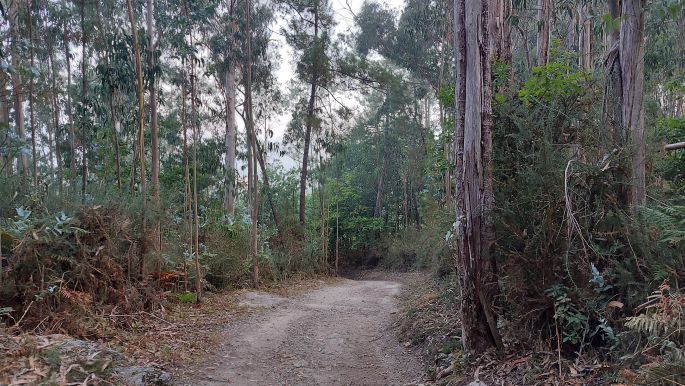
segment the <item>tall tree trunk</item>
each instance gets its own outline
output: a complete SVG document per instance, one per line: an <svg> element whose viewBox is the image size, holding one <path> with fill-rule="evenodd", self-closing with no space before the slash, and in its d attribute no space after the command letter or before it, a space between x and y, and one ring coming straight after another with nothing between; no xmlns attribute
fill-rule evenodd
<svg viewBox="0 0 685 386"><path fill-rule="evenodd" d="M307 177L309 156L309 150L311 139L311 133L315 116L315 104L317 88L319 77L318 66L315 63L312 75L310 96L308 101L307 116L305 127L305 132L302 167L301 169L300 184L299 219L302 226L305 226L306 192ZM314 39L318 40L319 17L318 0L316 0L314 7Z"/></svg>
<svg viewBox="0 0 685 386"><path fill-rule="evenodd" d="M549 60L549 48L551 29L552 5L551 0L539 0L538 19L537 55L537 62L538 66L543 66L547 64Z"/></svg>
<svg viewBox="0 0 685 386"><path fill-rule="evenodd" d="M160 166L160 153L158 135L159 131L157 107L157 99L156 76L152 75L148 83L149 91L150 126L151 148L152 163L151 168L152 196L154 210L160 212L160 184L159 180ZM154 11L153 0L147 0L147 6L146 19L148 39L148 71L153 72L155 65L155 55L156 43L154 40L155 29L154 28ZM161 248L161 224L159 220L159 213L157 213L154 231L154 247L158 252Z"/></svg>
<svg viewBox="0 0 685 386"><path fill-rule="evenodd" d="M582 38L582 68L587 71L592 70L593 66L592 61L592 42L593 32L592 19L590 13L591 7L591 3L586 3L582 8L583 27Z"/></svg>
<svg viewBox="0 0 685 386"><path fill-rule="evenodd" d="M321 268L325 270L327 266L326 253L327 248L326 245L325 230L326 226L325 219L325 189L323 181L319 178L319 192L320 200L319 198L320 214L320 227L321 249L322 254L321 259ZM321 169L320 167L320 172L324 172Z"/></svg>
<svg viewBox="0 0 685 386"><path fill-rule="evenodd" d="M604 64L605 74L605 85L603 107L604 123L608 130L612 133L613 139L613 146L618 149L623 147L627 139L627 135L622 124L622 87L619 40L620 40L620 28L615 28L608 36L608 42L609 50ZM621 10L619 4L619 0L608 0L607 7L611 18L615 20L619 20L621 14ZM620 186L617 195L618 202L622 206L627 206L628 198L627 190ZM622 168L615 172L615 178L620 181L627 181L627 172Z"/></svg>
<svg viewBox="0 0 685 386"><path fill-rule="evenodd" d="M571 4L568 9L569 12L565 46L567 50L571 52L574 51L578 37L578 27L579 23L582 23L582 20L578 20L583 17L581 11L583 5L579 4L575 8Z"/></svg>
<svg viewBox="0 0 685 386"><path fill-rule="evenodd" d="M335 275L338 276L339 268L339 194L337 198L336 196L336 230L335 251Z"/></svg>
<svg viewBox="0 0 685 386"><path fill-rule="evenodd" d="M620 56L622 87L622 125L629 134L632 153L630 202L633 209L644 204L646 199L645 151L645 139L644 134L645 128L643 99L645 39L645 14L646 0L622 0L622 14L620 32Z"/></svg>
<svg viewBox="0 0 685 386"><path fill-rule="evenodd" d="M453 197L450 164L451 164L451 149L453 142L448 140L447 129L444 106L441 105L439 111L439 119L441 127L443 127L443 136L444 140L443 147L443 157L444 155L446 165L443 177L445 200L445 208L451 208L452 206Z"/></svg>
<svg viewBox="0 0 685 386"><path fill-rule="evenodd" d="M236 114L235 110L236 104L236 83L235 64L233 60L229 60L227 69L225 75L226 111L225 156L226 182L224 202L224 207L228 214L234 215L235 211L235 195L236 171L235 167L236 161Z"/></svg>
<svg viewBox="0 0 685 386"><path fill-rule="evenodd" d="M646 4L644 0L625 0L620 3L616 0L610 0L607 4L611 18L620 20L620 28L612 32L609 38L610 50L605 61L606 81L604 104L604 114L605 122L614 135L614 143L617 148L629 148L631 153L631 162L627 169L617 171L616 179L630 185L629 189L618 188L617 197L619 204L625 207L629 205L634 210L645 203L646 197L644 118L643 91L644 83L644 48L645 8Z"/></svg>
<svg viewBox="0 0 685 386"><path fill-rule="evenodd" d="M4 72L0 72L0 127L5 128L9 128L9 113L10 105L6 91L7 89L8 76ZM13 172L12 163L12 158L9 154L5 155L0 152L0 175L10 176ZM4 129L0 129L0 145L6 146L9 139L9 132Z"/></svg>
<svg viewBox="0 0 685 386"><path fill-rule="evenodd" d="M114 147L115 153L115 168L117 189L120 193L121 189L121 179L120 156L120 148L118 132L119 130L119 122L116 117L115 105L114 101L116 96L117 91L113 90L111 93L109 102L110 106L110 116L112 127L112 139Z"/></svg>
<svg viewBox="0 0 685 386"><path fill-rule="evenodd" d="M20 54L17 46L21 40L21 36L19 30L19 1L9 1L9 18L11 37L11 51L12 65L17 71L12 72L12 84L13 102L15 113L15 121L16 133L22 142L26 140L23 104L23 97L21 73L18 69L21 67L20 58ZM27 154L22 150L18 158L18 169L24 177L29 175L29 163Z"/></svg>
<svg viewBox="0 0 685 386"><path fill-rule="evenodd" d="M191 103L193 135L193 190L192 195L193 215L193 219L195 227L194 232L195 265L196 275L196 300L198 304L202 301L203 293L203 277L199 259L200 255L199 242L199 224L198 193L197 150L200 143L200 132L199 120L197 114L196 100L197 96L197 82L195 68L195 61L192 59L191 76Z"/></svg>
<svg viewBox="0 0 685 386"><path fill-rule="evenodd" d="M387 115L386 115L384 124L382 118L379 120L381 125L383 125L383 143L380 150L381 165L381 169L378 175L378 180L376 190L376 195L374 209L374 217L381 217L383 206L383 202L385 179L388 166L388 158L387 154L388 150L388 130L389 120Z"/></svg>
<svg viewBox="0 0 685 386"><path fill-rule="evenodd" d="M64 22L64 35L65 55L67 70L67 88L66 92L67 96L67 111L69 131L70 159L70 168L72 189L75 191L76 187L77 169L76 164L76 143L71 94L72 73L71 68L71 58L70 45L69 32L67 28L68 23Z"/></svg>
<svg viewBox="0 0 685 386"><path fill-rule="evenodd" d="M384 188L384 179L386 172L388 159L387 161L386 151L385 147L382 151L382 167L378 177L375 202L374 209L374 217L380 217L382 213Z"/></svg>
<svg viewBox="0 0 685 386"><path fill-rule="evenodd" d="M36 142L37 135L36 130L37 130L35 121L34 100L34 87L35 81L33 73L33 69L35 66L35 58L33 36L33 20L32 16L33 10L33 1L29 0L27 13L28 15L27 19L30 50L30 59L31 73L29 83L29 119L31 127L32 164L32 173L34 190L38 188L38 177L37 164L38 162Z"/></svg>
<svg viewBox="0 0 685 386"><path fill-rule="evenodd" d="M140 186L141 208L141 223L140 246L140 264L139 269L141 277L144 277L146 245L147 241L147 215L146 211L147 207L145 162L144 121L145 116L144 103L144 88L141 53L138 38L136 20L133 11L132 4L132 0L127 0L127 4L128 16L131 27L131 32L133 37L134 59L135 70L137 79L138 125L138 155L140 163Z"/></svg>
<svg viewBox="0 0 685 386"><path fill-rule="evenodd" d="M87 101L87 93L88 89L87 80L87 66L89 58L88 59L87 42L87 35L85 27L85 0L81 0L80 7L81 29L82 69L81 67L82 77L81 102L83 106ZM87 126L84 121L91 118L81 117L82 165L82 181L81 192L82 202L85 203L88 175L88 148L89 144Z"/></svg>
<svg viewBox="0 0 685 386"><path fill-rule="evenodd" d="M185 69L184 69L181 91L182 104L181 117L181 123L183 134L183 149L184 171L184 210L187 216L188 230L188 256L192 258L194 249L193 226L193 219L191 207L190 176L187 130L186 81ZM187 259L184 258L184 263L185 291L188 291ZM182 66L186 66L184 62Z"/></svg>
<svg viewBox="0 0 685 386"><path fill-rule="evenodd" d="M512 28L510 20L512 9L512 0L494 0L494 9L492 13L494 17L494 23L490 24L494 26L492 44L494 51L490 53L495 59L508 65L509 69L509 80L510 86L513 84L514 76L512 61L512 40L511 36Z"/></svg>
<svg viewBox="0 0 685 386"><path fill-rule="evenodd" d="M414 218L414 222L417 230L421 230L421 218L419 210L418 200L417 193L419 189L414 189L414 184L412 184L412 189L410 189L411 203Z"/></svg>
<svg viewBox="0 0 685 386"><path fill-rule="evenodd" d="M256 144L257 146L258 160L262 174L262 178L265 190L266 190L269 203L272 213L274 223L280 236L283 236L281 225L281 216L275 201L273 198L273 192L272 192L268 177L265 160L266 154L263 150L258 142Z"/></svg>
<svg viewBox="0 0 685 386"><path fill-rule="evenodd" d="M406 229L408 227L409 207L408 184L408 172L404 171L402 176L403 196L403 202L402 206L403 214L403 229Z"/></svg>
<svg viewBox="0 0 685 386"><path fill-rule="evenodd" d="M254 287L259 287L259 258L257 248L257 221L259 201L258 198L258 188L257 181L258 177L256 167L258 150L256 146L256 134L254 128L254 120L252 107L252 33L250 24L252 11L251 0L247 0L245 5L246 7L246 44L247 48L246 67L245 90L245 98L246 126L249 140L248 147L251 147L252 151L251 171L252 175L252 187L251 226L250 238L252 265L252 283Z"/></svg>
<svg viewBox="0 0 685 386"><path fill-rule="evenodd" d="M456 168L455 173L457 184L457 223L458 251L456 260L462 292L461 310L464 349L478 355L492 347L503 348L496 326L496 317L492 309L493 296L497 288L491 256L491 248L494 237L492 222L492 214L494 207L494 197L492 187L492 116L491 105L492 91L488 44L480 44L491 39L488 27L488 0L455 0L455 45L457 69L456 92Z"/></svg>
<svg viewBox="0 0 685 386"><path fill-rule="evenodd" d="M532 66L531 52L528 41L528 35L527 31L522 28L521 27L521 26L517 24L516 27L518 30L521 36L526 62L526 69L528 73L530 73L532 69L533 65Z"/></svg>
<svg viewBox="0 0 685 386"><path fill-rule="evenodd" d="M63 169L61 153L60 136L59 124L60 118L60 110L58 100L58 92L56 82L58 74L54 64L54 52L52 44L48 48L48 58L51 71L51 98L52 104L53 124L54 146L55 157L57 165L57 173L58 192L61 197L63 194Z"/></svg>

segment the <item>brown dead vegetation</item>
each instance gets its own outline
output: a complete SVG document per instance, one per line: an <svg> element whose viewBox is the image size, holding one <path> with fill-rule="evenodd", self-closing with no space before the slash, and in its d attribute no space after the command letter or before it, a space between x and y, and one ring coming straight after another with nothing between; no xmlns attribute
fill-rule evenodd
<svg viewBox="0 0 685 386"><path fill-rule="evenodd" d="M22 223L15 223L13 246L0 293L0 303L15 310L3 322L16 329L44 334L61 333L83 338L95 338L111 335L113 329L122 323L112 315L139 313L157 308L164 296L158 281L149 276L142 276L139 268L142 264L138 240L133 236L132 221L113 206L103 207L98 206L83 209L75 214L73 218L61 219L49 216L29 218Z"/></svg>

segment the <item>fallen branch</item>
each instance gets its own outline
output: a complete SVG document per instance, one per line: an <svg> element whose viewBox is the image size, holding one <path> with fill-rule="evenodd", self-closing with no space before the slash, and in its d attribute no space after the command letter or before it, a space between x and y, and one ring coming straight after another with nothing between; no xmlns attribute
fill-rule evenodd
<svg viewBox="0 0 685 386"><path fill-rule="evenodd" d="M23 314L19 320L17 322L15 326L18 327L19 327L20 323L21 323L31 307L33 305L34 301L31 301L27 308L25 309Z"/></svg>
<svg viewBox="0 0 685 386"><path fill-rule="evenodd" d="M676 150L680 149L685 148L685 140L684 142L680 142L669 144L664 145L663 149L666 151Z"/></svg>
<svg viewBox="0 0 685 386"><path fill-rule="evenodd" d="M150 313L145 311L142 311L137 314L115 314L103 315L108 318L113 317L124 317L133 318L141 316L143 314L147 315L153 318L157 319L170 325L174 325L175 323L169 321Z"/></svg>

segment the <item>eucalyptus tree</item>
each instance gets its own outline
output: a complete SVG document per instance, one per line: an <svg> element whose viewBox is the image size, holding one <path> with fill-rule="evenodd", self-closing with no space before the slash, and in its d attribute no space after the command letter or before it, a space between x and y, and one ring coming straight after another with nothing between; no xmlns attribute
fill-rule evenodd
<svg viewBox="0 0 685 386"><path fill-rule="evenodd" d="M456 76L455 90L456 116L455 122L456 200L457 215L455 224L458 248L456 259L461 290L461 306L462 340L466 350L476 354L481 354L492 347L503 349L492 304L497 287L492 249L494 241L493 215L494 209L492 149L492 87L489 49L492 36L489 27L489 0L454 0L454 24Z"/></svg>
<svg viewBox="0 0 685 386"><path fill-rule="evenodd" d="M60 42L61 29L59 20L57 18L57 10L54 4L46 4L46 15L43 21L44 40L45 39L47 61L49 72L50 83L49 87L50 91L50 107L52 111L52 142L49 146L53 146L56 166L56 179L60 196L63 194L63 168L61 135L62 137L60 93L59 90L63 88L57 86L61 84L60 79L61 77L57 68L58 64L58 57L55 52ZM52 156L50 161L52 164Z"/></svg>
<svg viewBox="0 0 685 386"><path fill-rule="evenodd" d="M12 136L9 131L10 127L10 104L6 90L9 77L4 68L0 72L0 85L2 92L0 96L0 175L8 176L12 174L12 148L11 144L12 140Z"/></svg>
<svg viewBox="0 0 685 386"><path fill-rule="evenodd" d="M550 48L550 43L552 27L553 4L552 0L539 0L538 3L537 26L537 66L543 66L547 64L549 60Z"/></svg>
<svg viewBox="0 0 685 386"><path fill-rule="evenodd" d="M81 50L81 91L79 104L77 110L79 114L79 124L81 131L81 144L82 154L81 175L82 179L81 186L81 201L85 203L88 179L88 160L90 141L90 132L92 129L92 118L91 101L88 94L89 85L88 82L88 67L90 59L90 54L88 44L89 32L86 20L86 0L80 0L79 4L80 26Z"/></svg>
<svg viewBox="0 0 685 386"><path fill-rule="evenodd" d="M252 4L251 0L246 0L245 5L246 34L245 81L245 120L248 143L248 193L251 198L251 204L250 209L251 217L250 240L250 253L251 261L252 283L254 287L258 287L259 283L259 259L257 246L258 212L259 204L257 182L258 177L257 168L257 152L254 116L253 115L252 86L252 39L251 22Z"/></svg>
<svg viewBox="0 0 685 386"><path fill-rule="evenodd" d="M130 59L131 48L126 33L119 26L112 26L112 29L105 32L104 39L106 43L102 50L103 61L98 64L96 70L103 88L109 109L109 116L114 154L115 184L120 192L122 188L122 162L121 139L122 129L125 125L126 120L125 113L129 94L135 94L136 87L129 79L136 79L134 66Z"/></svg>
<svg viewBox="0 0 685 386"><path fill-rule="evenodd" d="M236 110L236 92L237 88L236 77L236 71L241 59L240 55L243 48L244 39L241 35L242 25L244 20L242 8L238 7L237 0L229 0L225 5L216 21L217 28L209 42L215 62L215 70L218 76L223 79L223 84L225 103L225 133L224 137L225 153L225 171L224 208L228 214L233 215L235 211L236 185L236 145L237 133Z"/></svg>
<svg viewBox="0 0 685 386"><path fill-rule="evenodd" d="M160 211L160 184L159 180L160 170L159 125L158 114L158 106L157 85L158 81L157 61L157 44L155 28L155 9L153 0L147 0L146 5L146 13L147 55L147 80L149 96L150 131L151 143L151 172L152 194L153 204L156 211ZM154 229L154 246L156 250L161 249L161 223L157 219Z"/></svg>
<svg viewBox="0 0 685 386"><path fill-rule="evenodd" d="M279 0L289 14L288 27L283 31L287 41L294 50L297 61L296 73L300 81L308 85L309 90L307 99L299 102L297 108L305 111L293 113L303 115L302 139L303 143L302 152L302 162L300 176L299 216L300 224L304 226L305 222L306 196L312 131L320 128L320 120L318 116L317 95L322 87L328 86L333 81L333 74L331 66L332 29L334 25L334 20L330 0Z"/></svg>
<svg viewBox="0 0 685 386"><path fill-rule="evenodd" d="M619 56L621 65L622 111L622 122L623 130L629 134L632 148L630 201L634 208L643 205L646 199L646 180L645 165L646 159L645 126L644 116L645 110L643 102L644 92L645 13L647 4L646 0L623 0L621 4L622 8L622 14L620 31Z"/></svg>
<svg viewBox="0 0 685 386"><path fill-rule="evenodd" d="M168 59L177 74L173 84L180 87L181 110L181 127L183 139L185 202L184 208L188 219L188 241L189 255L194 261L196 274L195 287L198 303L202 300L203 278L200 261L199 187L198 161L197 153L203 139L202 130L203 123L199 111L201 100L200 96L203 77L197 74L206 74L206 62L203 51L210 46L208 37L216 30L212 22L216 18L219 1L215 0L192 1L184 0L171 0L157 10L157 25L159 40L158 50L168 55ZM192 144L187 135L187 129L191 130Z"/></svg>
<svg viewBox="0 0 685 386"><path fill-rule="evenodd" d="M446 90L451 76L450 52L452 51L452 42L450 38L452 31L451 5L449 1L430 2L415 0L406 1L406 4L398 18L392 10L375 2L364 2L355 19L360 31L355 38L356 49L362 57L367 57L370 52L374 51L386 58L393 64L409 71L412 76L411 82L419 83L423 86L417 91L424 91L416 94L417 98L424 101L422 125L423 130L431 130L431 101L435 96ZM451 129L447 122L449 113L441 103L439 109L439 127L442 131L442 164L446 166L452 162L451 149ZM449 166L442 169L443 195L445 204L451 207L452 193L451 172Z"/></svg>
<svg viewBox="0 0 685 386"><path fill-rule="evenodd" d="M20 14L20 6L22 2L18 0L10 0L8 10L8 17L11 39L10 48L12 65L14 69L11 77L14 115L15 129L16 135L22 143L22 148L19 153L18 162L18 168L24 176L28 176L29 172L29 163L28 156L24 150L25 130L24 105L23 107L24 84L22 80L22 69L24 68L19 47L22 37L20 33L20 25L21 21Z"/></svg>
<svg viewBox="0 0 685 386"><path fill-rule="evenodd" d="M622 170L618 178L629 183L629 192L618 191L619 204L628 205L635 209L644 204L646 197L646 176L645 167L646 157L644 103L645 18L646 2L642 0L627 0L619 2L610 0L608 4L610 15L614 20L620 20L619 27L610 34L611 46L604 64L608 75L605 106L607 110L604 118L613 132L615 145L619 148L628 149L629 159L628 171Z"/></svg>
<svg viewBox="0 0 685 386"><path fill-rule="evenodd" d="M31 142L32 164L32 176L34 189L38 188L38 168L37 145L37 129L35 117L35 110L34 105L35 97L34 93L36 73L35 60L34 20L36 19L37 9L35 1L29 1L27 7L27 23L29 50L29 64L30 68L29 75L28 96L29 114L29 121L31 128Z"/></svg>
<svg viewBox="0 0 685 386"><path fill-rule="evenodd" d="M142 59L138 33L137 20L131 0L127 0L127 12L130 24L131 34L133 40L134 62L136 77L136 92L138 103L138 143L140 167L140 183L141 211L141 224L140 247L141 258L140 261L140 276L144 276L145 261L142 257L146 254L147 232L147 209L145 159L144 120L144 83L142 64Z"/></svg>

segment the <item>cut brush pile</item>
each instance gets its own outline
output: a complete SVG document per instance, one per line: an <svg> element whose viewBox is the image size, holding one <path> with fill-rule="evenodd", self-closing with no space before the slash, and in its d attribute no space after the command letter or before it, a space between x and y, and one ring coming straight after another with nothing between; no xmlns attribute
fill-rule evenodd
<svg viewBox="0 0 685 386"><path fill-rule="evenodd" d="M156 285L148 285L148 277L143 276L144 266L140 254L140 242L133 237L132 221L113 206L105 207L96 206L79 210L72 218L61 212L55 215L40 215L26 209L17 209L17 219L3 226L3 250L6 260L1 274L0 291L0 320L9 327L43 334L62 333L83 338L91 338L107 336L118 321L108 316L135 313L153 308L162 297Z"/></svg>

